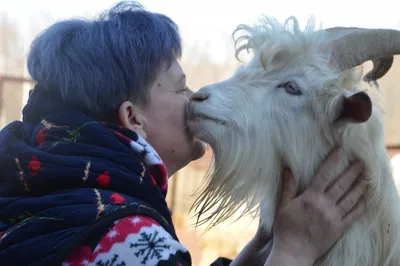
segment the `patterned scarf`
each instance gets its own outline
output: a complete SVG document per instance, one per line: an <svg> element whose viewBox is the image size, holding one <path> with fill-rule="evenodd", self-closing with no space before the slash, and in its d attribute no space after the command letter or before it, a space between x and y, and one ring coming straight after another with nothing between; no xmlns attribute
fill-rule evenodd
<svg viewBox="0 0 400 266"><path fill-rule="evenodd" d="M120 126L99 122L84 112L62 102L56 94L35 89L23 111L23 121L12 122L0 132L0 261L7 261L9 265L51 265L58 253L67 247L80 235L91 230L108 217L129 215L131 209L140 208L154 209L169 226L173 228L171 216L165 200L168 186L168 174L165 166L155 150L142 138L134 132Z"/></svg>
<svg viewBox="0 0 400 266"><path fill-rule="evenodd" d="M162 160L158 154L152 146L144 140L141 136L130 130L120 126L109 124L102 122L105 126L109 128L120 140L128 146L135 152L141 155L145 163L148 167L150 171L150 177L154 186L156 185L159 187L160 191L164 193L165 197L168 189L168 172L166 167Z"/></svg>

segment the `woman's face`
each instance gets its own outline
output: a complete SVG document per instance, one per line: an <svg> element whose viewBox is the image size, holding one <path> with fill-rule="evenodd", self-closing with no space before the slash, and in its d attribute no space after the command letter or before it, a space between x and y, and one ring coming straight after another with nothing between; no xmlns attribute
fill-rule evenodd
<svg viewBox="0 0 400 266"><path fill-rule="evenodd" d="M150 89L150 101L147 106L142 112L145 121L143 127L147 140L155 149L159 154L166 165L170 175L187 165L190 161L198 159L204 155L205 151L205 145L194 137L188 130L186 123L186 114L189 98L192 93L186 86L186 77L179 63L175 59L169 68L165 67L161 71Z"/></svg>

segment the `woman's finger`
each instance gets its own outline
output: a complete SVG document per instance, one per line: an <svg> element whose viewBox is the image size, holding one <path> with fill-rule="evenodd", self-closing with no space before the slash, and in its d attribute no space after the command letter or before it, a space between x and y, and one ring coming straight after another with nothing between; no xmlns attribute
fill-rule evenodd
<svg viewBox="0 0 400 266"><path fill-rule="evenodd" d="M344 216L343 215L342 220L343 228L344 230L348 228L352 225L353 225L354 221L361 217L365 211L365 202L363 198L361 198L353 209Z"/></svg>
<svg viewBox="0 0 400 266"><path fill-rule="evenodd" d="M335 173L337 173L338 172L333 170L337 168L341 165L341 160L344 159L344 151L342 148L338 147L333 150L324 161L321 166L318 170L316 175L312 181L310 185L310 187L312 187L318 191L318 192L322 192L325 191L328 186L333 182L336 177Z"/></svg>
<svg viewBox="0 0 400 266"><path fill-rule="evenodd" d="M347 168L341 175L335 183L328 188L326 192L335 202L339 201L351 187L352 185L355 181L361 175L364 166L362 162L358 161Z"/></svg>
<svg viewBox="0 0 400 266"><path fill-rule="evenodd" d="M282 206L284 206L287 202L296 197L296 182L294 177L292 173L289 169L285 168L284 170L283 177L283 182L282 186L280 203L278 203Z"/></svg>
<svg viewBox="0 0 400 266"><path fill-rule="evenodd" d="M353 188L339 201L337 205L341 209L341 213L342 217L346 215L358 202L365 191L367 184L367 182L363 180L358 180Z"/></svg>

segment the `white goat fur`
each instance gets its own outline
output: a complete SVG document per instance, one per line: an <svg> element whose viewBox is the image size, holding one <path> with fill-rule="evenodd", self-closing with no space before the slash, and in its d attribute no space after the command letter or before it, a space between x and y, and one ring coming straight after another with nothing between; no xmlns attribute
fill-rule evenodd
<svg viewBox="0 0 400 266"><path fill-rule="evenodd" d="M340 73L330 67L326 53L320 48L324 46L324 31L316 31L312 20L302 32L295 17L291 17L283 25L270 18L263 18L258 26L240 25L235 33L243 30L248 33L236 39L237 53L245 49L253 50L253 57L247 65L241 67L227 80L207 86L198 91L209 92L208 100L191 106L193 113L218 119L221 123L206 119L197 119L189 123L199 138L210 144L214 152L214 167L208 176L208 184L196 203L200 215L217 206L216 211L205 220L215 219L219 222L227 218L245 203L248 210L255 208L260 211L262 225L267 232L271 232L281 184L281 175L284 166L290 167L296 178L299 192L303 191L328 153L340 143L347 155L347 163L341 166L341 173L355 157L361 159L366 164L368 185L367 194L367 209L365 215L353 225L324 257L317 261L315 265L361 265L365 266L400 265L399 197L393 180L390 161L385 148L382 111L374 102L371 118L366 122L358 124L347 122L341 123L333 122L341 110L340 98L358 91L361 72L355 69ZM290 95L283 89L276 89L277 84L293 80L302 88L302 95Z"/></svg>

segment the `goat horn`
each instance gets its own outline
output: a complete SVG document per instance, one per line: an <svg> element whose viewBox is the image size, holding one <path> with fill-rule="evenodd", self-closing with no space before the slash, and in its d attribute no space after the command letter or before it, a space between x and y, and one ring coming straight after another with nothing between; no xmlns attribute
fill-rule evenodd
<svg viewBox="0 0 400 266"><path fill-rule="evenodd" d="M336 27L334 28L325 29L328 45L331 49L330 63L340 71L343 71L360 65L367 61L372 60L373 64L373 68L363 79L367 81L374 81L384 76L390 69L393 63L393 55L400 54L400 31L388 29L373 29Z"/></svg>
<svg viewBox="0 0 400 266"><path fill-rule="evenodd" d="M394 57L393 56L389 56L387 57L383 57L378 59L372 60L373 65L373 69L364 76L364 81L368 82L377 80L383 77L390 69L394 61Z"/></svg>

